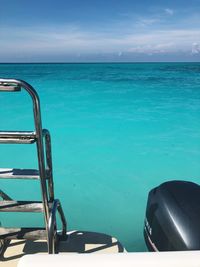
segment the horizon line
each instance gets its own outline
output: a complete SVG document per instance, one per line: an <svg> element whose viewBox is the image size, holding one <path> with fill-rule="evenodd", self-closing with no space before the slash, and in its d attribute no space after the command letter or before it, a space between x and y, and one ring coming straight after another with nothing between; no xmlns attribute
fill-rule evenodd
<svg viewBox="0 0 200 267"><path fill-rule="evenodd" d="M0 64L134 64L151 63L200 63L200 61L96 61L92 62L94 61L73 62L69 61L70 62L65 61L67 62L52 61L52 62L39 61L37 62L0 62Z"/></svg>

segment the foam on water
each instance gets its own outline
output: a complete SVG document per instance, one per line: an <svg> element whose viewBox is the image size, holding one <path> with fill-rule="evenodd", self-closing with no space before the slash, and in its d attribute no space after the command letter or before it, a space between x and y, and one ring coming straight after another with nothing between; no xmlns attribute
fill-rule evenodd
<svg viewBox="0 0 200 267"><path fill-rule="evenodd" d="M190 180L196 182L200 182L200 63L158 63L156 64L0 64L0 77L8 77L24 79L35 87L41 100L43 127L50 130L52 137L54 172L56 195L61 199L70 229L78 229L105 232L115 236L131 251L145 251L145 247L143 239L143 224L148 191L153 187L167 180ZM24 93L0 93L0 114L1 130L32 130L32 108L30 98ZM34 156L35 147L24 145L0 145L0 167L37 167L37 162ZM22 181L1 181L0 187L13 198L20 199L34 199L39 197L37 182L25 182L22 189ZM19 225L23 215L8 215L0 213L0 220L3 225ZM34 214L25 219L24 226L40 224L41 218Z"/></svg>

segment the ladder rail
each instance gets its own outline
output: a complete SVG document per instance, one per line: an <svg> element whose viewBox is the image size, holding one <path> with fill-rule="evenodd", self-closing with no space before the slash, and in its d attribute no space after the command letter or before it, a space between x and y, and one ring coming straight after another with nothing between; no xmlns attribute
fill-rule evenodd
<svg viewBox="0 0 200 267"><path fill-rule="evenodd" d="M37 150L39 173L43 207L48 248L49 253L56 253L56 241L58 237L56 222L56 211L59 215L62 223L62 237L66 236L67 224L63 210L60 202L58 199L54 200L54 193L53 172L51 146L51 139L49 131L45 129L42 129L42 125L40 103L39 97L37 93L33 87L25 81L13 79L0 79L0 91L21 91L21 88L25 89L28 92L32 99L33 105L34 122L35 130L34 132L10 131L12 132L0 132L0 143L31 143L36 142ZM5 200L12 200L4 192L0 190L0 196ZM17 204L21 204L21 202L16 202Z"/></svg>
<svg viewBox="0 0 200 267"><path fill-rule="evenodd" d="M0 197L4 200L11 200L13 199L0 189Z"/></svg>
<svg viewBox="0 0 200 267"><path fill-rule="evenodd" d="M42 192L42 196L44 208L44 210L46 229L48 229L49 213L48 202L48 198L46 184L46 176L45 165L44 150L43 141L42 126L41 113L39 96L33 87L27 83L23 81L20 80L16 82L21 86L32 96L33 106L34 120L36 135L37 141L36 146L37 144L37 151L39 167L41 186ZM49 239L49 233L47 230L47 239Z"/></svg>
<svg viewBox="0 0 200 267"><path fill-rule="evenodd" d="M51 203L52 202L54 201L54 191L53 174L53 167L52 160L51 143L51 137L49 131L47 129L43 129L43 137L45 141L45 147L46 165L46 169L48 180L48 190Z"/></svg>
<svg viewBox="0 0 200 267"><path fill-rule="evenodd" d="M35 132L31 131L0 131L0 143L9 144L11 143L16 144L27 144L34 143L36 140L36 136Z"/></svg>
<svg viewBox="0 0 200 267"><path fill-rule="evenodd" d="M0 239L0 256L4 254L2 253L6 250L7 246L8 245L10 241L8 240ZM13 199L5 193L5 192L0 189L0 197L4 200L6 200L9 201ZM0 220L0 224L1 226L1 222Z"/></svg>
<svg viewBox="0 0 200 267"><path fill-rule="evenodd" d="M64 213L62 209L61 203L60 203L59 199L55 199L53 203L50 217L48 226L49 236L48 242L49 244L49 254L55 254L56 252L56 242L57 242L56 238L58 237L57 234L56 216L56 212L58 211L62 224L62 235L63 237L66 233L67 228L67 224L65 218Z"/></svg>
<svg viewBox="0 0 200 267"><path fill-rule="evenodd" d="M45 159L44 156L43 135L42 132L42 122L41 117L40 102L38 94L32 86L26 82L21 80L11 79L0 79L0 83L4 84L5 83L15 84L23 88L28 92L32 99L33 105L34 123L37 142L36 141L37 151L38 161L40 177L40 182L42 193L42 197L44 208L44 214L45 224L47 231L47 241L49 238L48 226L49 218L48 197L47 193L46 182ZM49 248L49 243L48 246Z"/></svg>

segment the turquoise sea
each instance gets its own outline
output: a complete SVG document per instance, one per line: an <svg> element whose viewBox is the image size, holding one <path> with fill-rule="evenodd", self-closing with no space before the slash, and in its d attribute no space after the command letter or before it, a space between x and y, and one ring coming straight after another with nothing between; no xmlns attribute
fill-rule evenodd
<svg viewBox="0 0 200 267"><path fill-rule="evenodd" d="M0 78L17 78L25 80L34 86L40 96L43 121L43 127L50 130L52 137L52 143L56 197L60 198L69 224L69 229L87 230L107 233L117 237L129 251L142 251L146 250L143 238L143 225L146 202L149 190L167 180L189 180L195 182L200 182L200 63L157 63L111 64L0 64ZM0 130L33 130L31 98L23 92L19 93L0 93ZM0 145L0 167L37 168L34 145ZM15 199L24 200L28 199L32 200L39 199L38 191L39 186L37 181L16 181L0 180L0 188ZM27 216L0 213L0 223L5 226L19 226L23 218L23 226L38 225L42 222L41 216L35 214Z"/></svg>

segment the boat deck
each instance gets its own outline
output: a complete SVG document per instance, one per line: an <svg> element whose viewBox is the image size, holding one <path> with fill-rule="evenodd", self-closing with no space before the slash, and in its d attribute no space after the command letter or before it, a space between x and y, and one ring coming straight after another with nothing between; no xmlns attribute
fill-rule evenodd
<svg viewBox="0 0 200 267"><path fill-rule="evenodd" d="M108 235L94 232L78 231L73 231L67 234L69 234L67 241L61 241L59 244L59 254L72 253L116 253L125 251L123 247L117 239ZM47 245L46 241L40 240L35 241L27 240L12 240L7 246L0 256L0 267L17 267L18 262L22 256L26 255L39 254L47 254Z"/></svg>

